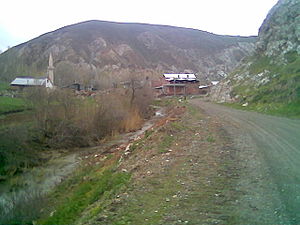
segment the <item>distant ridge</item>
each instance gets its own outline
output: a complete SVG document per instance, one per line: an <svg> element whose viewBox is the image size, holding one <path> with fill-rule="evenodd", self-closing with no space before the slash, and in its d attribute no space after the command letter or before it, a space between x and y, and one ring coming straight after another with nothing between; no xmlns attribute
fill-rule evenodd
<svg viewBox="0 0 300 225"><path fill-rule="evenodd" d="M146 75L152 77L156 77L163 73L180 73L185 72L198 74L200 80L220 80L239 63L241 59L252 53L256 37L242 37L218 35L190 28L175 27L167 25L158 25L139 23L123 23L104 21L91 20L63 27L45 34L12 48L0 55L0 80L11 81L17 74L42 75L46 72L47 64L47 58L51 52L54 58L55 76L57 85L66 85L75 80L81 82L108 83L111 77L120 79L127 74L133 72Z"/></svg>

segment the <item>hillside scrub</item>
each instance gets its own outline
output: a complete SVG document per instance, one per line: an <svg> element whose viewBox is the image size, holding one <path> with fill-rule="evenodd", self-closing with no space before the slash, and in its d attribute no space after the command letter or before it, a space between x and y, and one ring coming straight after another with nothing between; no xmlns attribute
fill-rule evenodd
<svg viewBox="0 0 300 225"><path fill-rule="evenodd" d="M249 75L243 82L235 81L232 96L244 96L240 99L240 103L248 102L249 104L248 108L262 112L278 115L282 115L292 117L300 117L300 56L294 50L285 54L285 62L279 65L275 63L269 58L265 56L261 56L257 55L249 60L254 62L242 69L238 70L232 75L235 76L249 70ZM253 78L261 76L266 81L259 83ZM251 86L255 86L255 88L250 88Z"/></svg>

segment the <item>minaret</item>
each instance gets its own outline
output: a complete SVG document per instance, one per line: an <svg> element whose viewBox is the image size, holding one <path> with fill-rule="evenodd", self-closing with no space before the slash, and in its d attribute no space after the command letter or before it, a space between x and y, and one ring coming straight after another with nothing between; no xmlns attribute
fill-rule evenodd
<svg viewBox="0 0 300 225"><path fill-rule="evenodd" d="M52 83L54 86L54 71L53 60L52 55L50 52L49 59L49 63L47 71L48 77L49 79Z"/></svg>

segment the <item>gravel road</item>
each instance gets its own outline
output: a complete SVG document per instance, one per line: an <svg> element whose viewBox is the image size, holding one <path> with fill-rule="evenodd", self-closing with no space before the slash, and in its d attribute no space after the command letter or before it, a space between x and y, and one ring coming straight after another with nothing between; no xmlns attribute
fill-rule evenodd
<svg viewBox="0 0 300 225"><path fill-rule="evenodd" d="M220 122L224 128L229 134L233 141L235 149L239 155L240 177L236 189L240 194L240 198L236 201L235 205L239 220L235 224L300 224L300 124L300 120L295 120L234 109L202 101L198 99L195 99L190 102L196 106L201 108L206 113Z"/></svg>

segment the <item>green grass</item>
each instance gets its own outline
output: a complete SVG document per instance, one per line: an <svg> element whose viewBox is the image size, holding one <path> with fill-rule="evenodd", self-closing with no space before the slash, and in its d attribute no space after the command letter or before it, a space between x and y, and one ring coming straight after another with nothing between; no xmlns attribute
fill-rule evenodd
<svg viewBox="0 0 300 225"><path fill-rule="evenodd" d="M10 126L4 127L6 126L0 127L0 174L1 180L5 180L10 177L14 176L17 173L19 173L28 168L39 164L39 160L38 156L36 152L36 148L41 146L36 146L36 143L33 143L32 138L33 135L28 126L28 124L22 124L20 125Z"/></svg>
<svg viewBox="0 0 300 225"><path fill-rule="evenodd" d="M47 224L52 225L54 224L59 225L72 224L82 216L83 211L87 209L91 205L104 196L108 197L116 193L116 191L129 182L130 178L130 174L117 172L111 169L107 169L102 172L98 172L95 168L92 169L87 169L83 170L76 176L68 182L63 185L59 187L58 191L53 196L54 205L58 199L58 205L54 208L56 209L54 214L38 221L38 224ZM96 209L92 210L92 214L96 214L101 211L102 207L97 207Z"/></svg>
<svg viewBox="0 0 300 225"><path fill-rule="evenodd" d="M116 216L112 213L108 214L107 221L110 221L106 224L118 225L137 224L150 224L154 225L157 224L161 224L161 221L166 214L170 212L175 205L179 203L180 199L178 198L172 198L172 196L183 189L182 185L178 183L175 175L177 171L174 171L174 174L169 174L168 178L162 177L154 177L147 180L147 191L140 190L136 190L134 194L130 197L122 207L119 207Z"/></svg>
<svg viewBox="0 0 300 225"><path fill-rule="evenodd" d="M168 148L170 148L175 139L176 138L172 135L165 134L167 135L163 136L161 140L158 145L158 150L160 153L164 153L168 151Z"/></svg>
<svg viewBox="0 0 300 225"><path fill-rule="evenodd" d="M207 141L211 143L215 142L215 138L212 136L208 136L206 139Z"/></svg>
<svg viewBox="0 0 300 225"><path fill-rule="evenodd" d="M271 115L288 117L289 118L300 118L300 102L296 102L292 103L286 103L288 104L280 103L250 103L247 107L243 107L241 104L237 103L223 103L223 105L242 110L253 111Z"/></svg>
<svg viewBox="0 0 300 225"><path fill-rule="evenodd" d="M265 56L260 56L258 55L249 59L253 63L248 67L244 67L241 70L237 70L233 73L243 73L246 71L253 75L258 74L264 71L269 71L268 75L270 82L258 86L254 86L255 82L251 81L250 78L246 79L242 82L234 83L234 86L232 96L236 95L243 96L238 105L234 105L234 107L257 111L270 114L291 117L300 117L300 57L296 52L292 51L287 53L285 56L286 63L281 65L272 63L271 59ZM250 104L246 107L238 107L246 102Z"/></svg>
<svg viewBox="0 0 300 225"><path fill-rule="evenodd" d="M9 87L9 83L0 82L0 92L3 91L7 90L8 88L9 90L10 85Z"/></svg>
<svg viewBox="0 0 300 225"><path fill-rule="evenodd" d="M0 114L3 114L17 112L23 111L27 109L29 109L29 104L24 100L20 98L1 97L0 97Z"/></svg>
<svg viewBox="0 0 300 225"><path fill-rule="evenodd" d="M184 124L179 121L175 121L171 123L170 126L172 130L177 131L183 131L188 129L188 127L184 125Z"/></svg>

